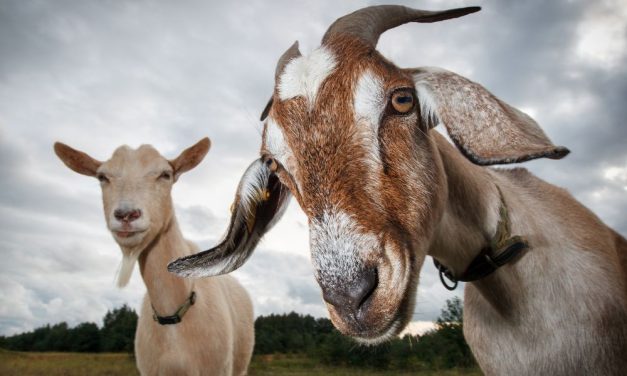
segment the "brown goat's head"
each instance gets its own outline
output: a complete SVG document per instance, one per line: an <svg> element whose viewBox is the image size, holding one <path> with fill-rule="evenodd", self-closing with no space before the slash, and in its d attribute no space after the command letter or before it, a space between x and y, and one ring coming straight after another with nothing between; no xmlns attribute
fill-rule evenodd
<svg viewBox="0 0 627 376"><path fill-rule="evenodd" d="M260 159L250 166L239 187L230 228L225 241L214 249L176 261L169 268L180 275L205 276L229 272L242 264L250 254L260 238L279 217L290 192L309 218L311 252L315 275L334 324L343 332L367 343L379 342L399 333L411 318L417 281L435 226L439 222L446 197L445 175L431 129L440 122L445 124L452 139L466 157L478 164L510 163L541 157L562 157L568 150L554 147L531 118L499 100L478 85L450 72L435 68L401 69L384 58L374 49L380 34L390 28L409 22L433 22L462 16L477 11L476 7L433 12L415 10L400 6L376 6L360 10L337 20L327 31L320 47L307 56L301 56L296 43L282 56L276 70L274 95L261 116L265 120Z"/></svg>

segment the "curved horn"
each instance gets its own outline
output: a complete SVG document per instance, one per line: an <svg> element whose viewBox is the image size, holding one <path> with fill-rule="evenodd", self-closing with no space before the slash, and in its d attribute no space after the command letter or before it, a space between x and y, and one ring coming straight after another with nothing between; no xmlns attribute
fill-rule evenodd
<svg viewBox="0 0 627 376"><path fill-rule="evenodd" d="M275 72L275 81L277 81L284 69L287 64L293 59L302 56L299 50L299 44L296 40L291 47L281 56L277 64Z"/></svg>
<svg viewBox="0 0 627 376"><path fill-rule="evenodd" d="M441 11L431 11L419 10L397 5L382 5L367 7L356 11L338 19L331 25L323 37L322 44L325 44L335 36L343 34L351 34L359 38L375 47L380 35L387 30L409 22L431 23L459 17L479 11L481 7L469 7L453 9Z"/></svg>

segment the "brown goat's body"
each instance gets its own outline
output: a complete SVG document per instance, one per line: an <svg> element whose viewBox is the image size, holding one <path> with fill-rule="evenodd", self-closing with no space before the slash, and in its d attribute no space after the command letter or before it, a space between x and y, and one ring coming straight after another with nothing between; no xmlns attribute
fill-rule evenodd
<svg viewBox="0 0 627 376"><path fill-rule="evenodd" d="M434 66L402 70L375 50L380 33L408 22L430 23L459 17L478 11L479 7L426 11L395 5L365 7L340 18L329 27L320 47L303 57L296 42L279 59L275 73L275 91L261 118L265 121L259 159L245 172L239 185L227 239L234 239L213 249L172 263L171 270L182 275L215 275L232 271L249 257L257 243L240 234L252 233L257 241L270 227L252 228L259 213L263 223L278 221L289 190L309 218L312 265L334 326L362 343L376 344L397 336L411 319L421 267L427 255L432 256L460 277L483 248L516 235L524 237L531 247L524 254L486 278L466 285L465 335L483 371L489 375L623 375L627 369L627 294L625 241L567 193L531 175L525 169L495 170L481 166L524 162L538 158L561 159L570 152L566 147L554 145L534 119L497 97L481 85L455 73ZM439 124L445 128L456 149L433 129ZM501 206L504 201L507 209L508 221L501 220ZM257 213L260 206L274 208ZM255 196L247 192L269 193Z"/></svg>
<svg viewBox="0 0 627 376"><path fill-rule="evenodd" d="M531 247L519 259L481 280L466 284L464 330L468 342L483 371L488 375L620 375L627 367L627 289L625 239L602 223L595 215L577 201L566 191L545 182L523 169L495 170L473 165L439 135L438 146L449 184L448 202L444 217L456 217L464 226L446 218L436 232L431 254L451 265L460 273L474 256L465 252L479 250L478 244L462 250L454 248L467 237L472 242L468 229L476 227L476 238L481 238L481 232L489 233L496 226L495 213L499 204L495 190L498 184L508 205L513 234L525 236ZM468 210L474 210L479 222L466 223L470 217ZM452 181L456 188L449 187Z"/></svg>

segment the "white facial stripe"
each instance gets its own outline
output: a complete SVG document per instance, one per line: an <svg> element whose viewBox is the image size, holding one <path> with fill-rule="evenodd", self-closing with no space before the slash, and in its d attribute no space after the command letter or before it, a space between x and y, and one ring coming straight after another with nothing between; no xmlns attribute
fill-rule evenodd
<svg viewBox="0 0 627 376"><path fill-rule="evenodd" d="M282 130L273 118L269 116L266 127L265 144L267 150L289 173L293 177L294 181L300 190L300 185L296 178L297 174L298 168L295 162L294 155L285 138Z"/></svg>
<svg viewBox="0 0 627 376"><path fill-rule="evenodd" d="M374 130L378 129L382 113L384 111L386 102L382 79L369 70L365 70L359 79L355 88L354 99L354 109L357 122L364 119Z"/></svg>
<svg viewBox="0 0 627 376"><path fill-rule="evenodd" d="M354 98L353 102L355 118L357 125L356 142L360 143L367 152L364 161L370 170L369 176L364 182L370 195L374 198L375 202L379 202L380 194L380 184L379 175L383 167L380 155L378 133L381 117L386 105L386 98L382 79L369 70L365 70L361 75L357 82L354 93Z"/></svg>
<svg viewBox="0 0 627 376"><path fill-rule="evenodd" d="M285 68L279 79L278 90L280 99L285 100L299 96L305 96L312 106L315 101L318 90L323 81L330 75L337 65L335 57L333 53L325 47L320 47L312 52L309 56L301 56L290 61Z"/></svg>
<svg viewBox="0 0 627 376"><path fill-rule="evenodd" d="M379 246L378 238L373 233L363 233L352 217L342 211L336 210L331 212L325 212L319 220L313 219L310 226L310 243L315 274L319 282L327 287L341 288L343 284L357 280L364 269L361 252L368 252L376 250Z"/></svg>
<svg viewBox="0 0 627 376"><path fill-rule="evenodd" d="M269 117L267 121L265 139L265 147L277 161L284 165L293 154L287 143L282 130L273 118Z"/></svg>

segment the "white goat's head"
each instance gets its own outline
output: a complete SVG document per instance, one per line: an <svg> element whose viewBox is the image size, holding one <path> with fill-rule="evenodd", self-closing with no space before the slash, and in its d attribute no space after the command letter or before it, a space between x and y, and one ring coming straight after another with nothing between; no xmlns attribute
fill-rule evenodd
<svg viewBox="0 0 627 376"><path fill-rule="evenodd" d="M78 173L98 178L101 185L104 210L107 226L123 253L123 260L118 279L118 284L121 288L128 283L135 263L140 254L171 221L173 216L173 206L171 196L171 188L181 174L193 168L200 163L209 150L210 142L208 138L204 138L196 144L182 152L176 159L168 160L150 145L143 145L134 150L125 145L117 148L110 159L105 162L97 161L85 153L58 142L54 146L55 153L68 167Z"/></svg>
<svg viewBox="0 0 627 376"><path fill-rule="evenodd" d="M464 155L476 164L512 163L541 157L558 158L568 153L567 149L555 147L531 118L501 101L477 84L450 72L435 68L401 69L384 58L375 49L380 33L407 22L434 22L462 16L480 10L476 7L434 12L415 10L400 6L375 6L360 10L339 19L327 31L320 47L307 56L301 56L296 43L280 58L276 71L274 95L261 116L265 120L260 159L250 166L238 189L233 216L226 240L214 249L179 260L169 266L171 271L188 276L205 276L228 272L240 266L251 253L258 240L278 218L289 194L293 195L309 218L311 251L314 270L333 322L340 331L368 343L380 342L400 332L411 318L418 276L435 226L441 217L446 197L445 179L432 128L440 122L445 125L451 138Z"/></svg>

